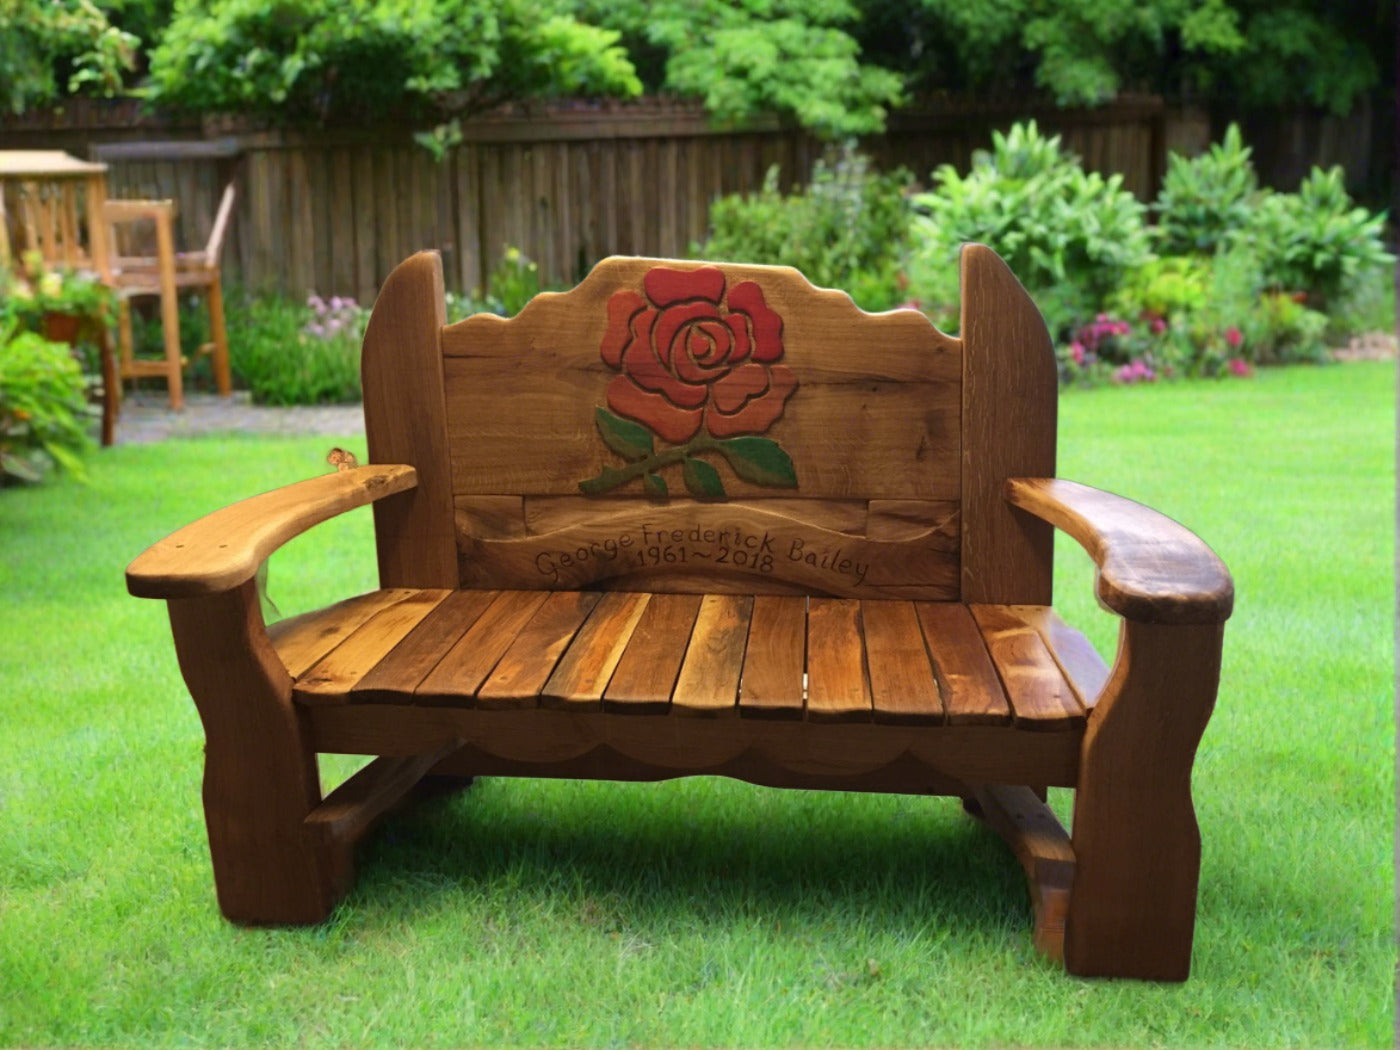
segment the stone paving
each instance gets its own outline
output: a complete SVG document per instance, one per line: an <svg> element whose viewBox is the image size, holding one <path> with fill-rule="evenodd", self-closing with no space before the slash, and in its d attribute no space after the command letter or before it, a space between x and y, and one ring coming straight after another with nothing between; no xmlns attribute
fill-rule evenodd
<svg viewBox="0 0 1400 1050"><path fill-rule="evenodd" d="M172 412L164 391L141 391L125 396L116 426L117 444L146 443L213 433L272 434L288 436L323 435L352 438L364 434L363 410L360 404L328 406L279 408L252 405L247 392L237 392L228 399L209 394L187 394L184 411Z"/></svg>

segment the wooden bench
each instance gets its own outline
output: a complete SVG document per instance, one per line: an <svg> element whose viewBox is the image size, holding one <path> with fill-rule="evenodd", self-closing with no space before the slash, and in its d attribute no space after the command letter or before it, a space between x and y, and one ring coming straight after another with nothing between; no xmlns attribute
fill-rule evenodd
<svg viewBox="0 0 1400 1050"><path fill-rule="evenodd" d="M1050 343L1038 310L993 251L968 245L960 261L964 302L960 339L940 333L915 311L865 315L842 293L812 288L794 269L608 258L574 291L537 296L513 321L482 315L445 327L440 260L425 253L403 263L384 284L365 338L363 373L369 464L245 500L178 531L136 558L126 574L133 595L167 598L179 662L206 729L205 809L220 906L238 923L311 923L324 918L351 884L353 843L426 774L653 780L695 774L734 776L760 785L954 795L1010 842L1031 883L1037 945L1076 974L1182 980L1189 974L1200 844L1189 787L1194 753L1214 703L1232 581L1220 561L1184 527L1125 499L1054 477L1057 383ZM381 589L268 627L261 614L254 573L278 545L330 516L373 502ZM1123 620L1113 668L1051 610L1052 526L1067 530L1098 563L1097 598ZM325 798L318 787L318 752L381 756ZM1076 789L1072 839L1042 802L1048 785Z"/></svg>

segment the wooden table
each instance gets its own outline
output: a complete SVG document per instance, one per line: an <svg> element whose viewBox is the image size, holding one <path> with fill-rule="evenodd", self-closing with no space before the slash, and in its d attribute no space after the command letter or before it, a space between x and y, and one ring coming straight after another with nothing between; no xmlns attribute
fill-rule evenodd
<svg viewBox="0 0 1400 1050"><path fill-rule="evenodd" d="M0 238L0 265L8 265L13 255L9 222L4 212L6 183L18 183L22 188L17 222L24 233L28 247L40 250L48 264L95 270L105 281L108 277L108 237L104 222L93 220L101 216L106 199L106 164L84 161L58 150L0 150L0 223L6 235ZM86 209L80 212L78 202L80 190L86 195Z"/></svg>

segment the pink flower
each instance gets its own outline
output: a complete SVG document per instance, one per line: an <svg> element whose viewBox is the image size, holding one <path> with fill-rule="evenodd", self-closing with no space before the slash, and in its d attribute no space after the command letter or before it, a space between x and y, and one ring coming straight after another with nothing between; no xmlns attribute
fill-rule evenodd
<svg viewBox="0 0 1400 1050"><path fill-rule="evenodd" d="M1086 353L1084 345L1076 340L1070 344L1070 350L1073 361L1078 366L1082 367L1085 362Z"/></svg>
<svg viewBox="0 0 1400 1050"><path fill-rule="evenodd" d="M1243 378L1252 375L1252 370L1249 364L1241 358L1231 358L1228 363L1228 368L1232 375Z"/></svg>
<svg viewBox="0 0 1400 1050"><path fill-rule="evenodd" d="M1167 324L1164 318L1154 316L1150 322L1150 331L1154 334L1160 334L1167 330Z"/></svg>
<svg viewBox="0 0 1400 1050"><path fill-rule="evenodd" d="M1242 334L1238 327L1234 326L1230 326L1225 331L1224 336L1226 343L1233 349L1238 348L1242 342Z"/></svg>

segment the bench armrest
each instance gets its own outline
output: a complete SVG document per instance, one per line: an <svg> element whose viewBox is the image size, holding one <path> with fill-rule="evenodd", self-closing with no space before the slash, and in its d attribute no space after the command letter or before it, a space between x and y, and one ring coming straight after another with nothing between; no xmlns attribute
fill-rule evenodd
<svg viewBox="0 0 1400 1050"><path fill-rule="evenodd" d="M1096 593L1101 604L1129 620L1146 624L1200 624L1224 622L1232 611L1234 591L1231 575L1213 551L1189 529L1159 513L1120 496L1074 482L1056 479L1017 479L1006 481L1006 497L1010 503L1063 530L1085 548L1098 567Z"/></svg>
<svg viewBox="0 0 1400 1050"><path fill-rule="evenodd" d="M295 483L222 508L177 531L148 548L131 563L126 572L128 590L133 596L164 599L197 597L225 592L251 579L265 559L281 545L315 525L345 511L414 487L418 481L414 467L405 465L368 465Z"/></svg>

